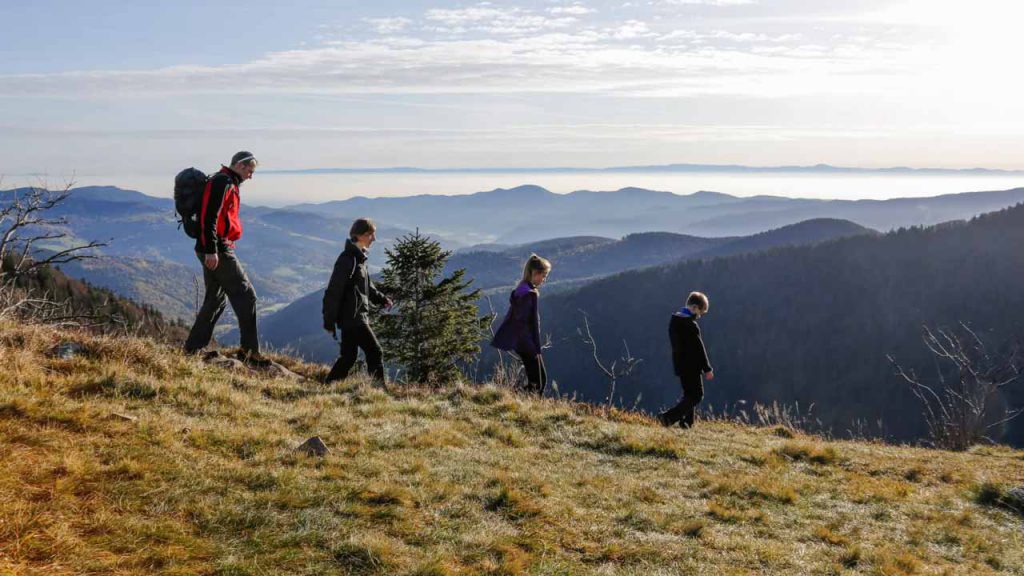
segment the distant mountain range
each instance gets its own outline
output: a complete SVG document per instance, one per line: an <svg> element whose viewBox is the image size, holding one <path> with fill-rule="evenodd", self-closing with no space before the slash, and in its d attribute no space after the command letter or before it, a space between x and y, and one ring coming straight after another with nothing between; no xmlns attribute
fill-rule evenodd
<svg viewBox="0 0 1024 576"><path fill-rule="evenodd" d="M851 222L837 219L815 219L746 237L707 238L666 232L645 232L630 234L618 240L600 237L575 237L541 241L517 246L502 247L486 246L481 251L470 248L460 250L451 257L445 269L446 274L464 267L478 288L487 289L499 286L510 286L520 276L524 260L532 253L537 253L557 263L557 268L547 282L547 291L563 282L591 279L621 272L686 259L697 259L764 250L781 246L806 244L842 237L877 232Z"/></svg>
<svg viewBox="0 0 1024 576"><path fill-rule="evenodd" d="M847 236L878 233L850 222L838 220L814 220L748 237L736 238L704 238L668 233L641 233L628 235L620 240L596 237L571 237L506 248L498 252L478 251L458 252L451 257L444 273L465 268L467 278L474 278L474 286L495 294L490 303L498 314L504 313L508 292L518 282L525 257L536 251L553 263L553 272L544 289L545 294L573 288L596 278L679 260L711 258L721 255L767 250L783 246L809 244ZM323 292L322 288L260 320L260 335L270 346L323 362L331 361L337 354L337 345L321 328L321 308ZM378 266L382 264L383 256L375 252ZM483 313L488 312L488 303L480 302ZM234 341L234 334L225 335L226 341Z"/></svg>
<svg viewBox="0 0 1024 576"><path fill-rule="evenodd" d="M745 236L816 218L840 218L881 231L909 225L925 225L970 217L1024 201L1024 189L887 200L819 200L761 196L744 198L713 192L701 192L685 195L628 187L614 192L580 191L557 195L539 186L528 185L461 196L424 195L394 198L354 198L317 204L299 204L289 209L326 215L372 215L380 221L402 228L418 228L445 237L457 238L468 243L496 243L518 245L541 240L578 236L598 236L616 238L635 232L660 231L707 237Z"/></svg>
<svg viewBox="0 0 1024 576"><path fill-rule="evenodd" d="M878 230L967 218L1024 201L1024 189L880 201L813 200L770 197L742 198L708 191L685 195L631 188L610 192L581 191L557 195L534 185L461 196L418 196L399 198L360 198L279 209L243 206L244 236L237 248L259 295L261 313L270 313L323 286L354 217L372 216L379 224L376 264L383 263L382 252L399 236L416 229L439 239L447 249L461 249L474 244L498 242L506 247L521 246L510 254L497 254L508 266L495 269L493 280L480 276L481 285L498 286L524 249L559 253L560 248L536 243L554 238L591 237L590 244L625 238L625 243L610 247L606 256L587 249L566 261L551 286L562 288L623 268L617 259L630 259L634 245L665 243L659 250L641 250L648 266L751 235L810 220L837 218ZM68 218L67 231L77 240L111 240L99 260L67 268L68 273L153 304L172 317L192 318L195 296L192 277L201 274L190 240L176 227L171 200L109 186L76 188L58 212ZM503 252L503 246L483 246L479 249ZM459 250L458 258L472 259L466 250Z"/></svg>
<svg viewBox="0 0 1024 576"><path fill-rule="evenodd" d="M763 167L739 165L702 164L675 163L662 165L628 166L592 168L586 167L532 167L512 168L490 167L468 168L366 167L344 168L321 168L286 170L263 170L262 173L281 174L505 174L535 174L558 173L574 174L601 173L687 172L764 173L873 174L996 175L1024 174L1024 171L980 168L923 168L901 167L871 168L834 166L826 164L819 164L811 166L767 166Z"/></svg>

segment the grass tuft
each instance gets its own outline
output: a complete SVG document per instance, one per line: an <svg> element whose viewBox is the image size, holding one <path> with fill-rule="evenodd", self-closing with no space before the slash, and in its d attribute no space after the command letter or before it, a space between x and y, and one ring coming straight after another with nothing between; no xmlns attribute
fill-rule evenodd
<svg viewBox="0 0 1024 576"><path fill-rule="evenodd" d="M704 535L707 527L706 521L698 519L691 519L683 522L676 526L674 532L682 536L695 539L700 538Z"/></svg>
<svg viewBox="0 0 1024 576"><path fill-rule="evenodd" d="M395 567L395 563L392 558L394 551L387 545L385 540L376 540L371 542L353 541L341 543L334 547L332 551L332 556L337 565L350 574L391 574Z"/></svg>
<svg viewBox="0 0 1024 576"><path fill-rule="evenodd" d="M802 442L787 442L780 447L775 449L775 453L795 461L804 461L819 465L827 465L836 463L839 459L837 452L833 447L829 446L821 447Z"/></svg>
<svg viewBox="0 0 1024 576"><path fill-rule="evenodd" d="M790 428L786 426L779 425L772 428L771 432L774 436L787 439L792 439L796 437L796 433Z"/></svg>
<svg viewBox="0 0 1024 576"><path fill-rule="evenodd" d="M733 508L721 501L712 501L708 503L708 515L713 518L721 522L728 523L755 522L763 522L765 517L762 511L753 509L743 510Z"/></svg>
<svg viewBox="0 0 1024 576"><path fill-rule="evenodd" d="M849 544L849 539L845 536L834 532L832 528L825 526L820 526L813 531L813 536L817 539L828 544L835 546L844 546Z"/></svg>
<svg viewBox="0 0 1024 576"><path fill-rule="evenodd" d="M1024 517L1024 498L1001 485L991 481L986 481L974 486L972 490L972 499L976 504L987 507L999 508L1014 512Z"/></svg>
<svg viewBox="0 0 1024 576"><path fill-rule="evenodd" d="M524 492L503 484L497 492L489 497L486 502L486 509L493 512L498 512L513 520L520 520L535 517L541 515L543 511L543 506L537 499Z"/></svg>
<svg viewBox="0 0 1024 576"><path fill-rule="evenodd" d="M658 458L669 460L678 460L684 457L686 451L679 443L678 437L662 436L651 437L628 433L617 429L613 432L602 434L600 438L584 442L583 446L598 451L617 456L628 456Z"/></svg>

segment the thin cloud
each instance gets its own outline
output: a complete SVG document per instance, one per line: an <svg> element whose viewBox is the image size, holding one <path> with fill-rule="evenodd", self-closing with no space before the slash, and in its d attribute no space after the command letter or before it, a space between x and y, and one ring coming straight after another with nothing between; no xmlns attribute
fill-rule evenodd
<svg viewBox="0 0 1024 576"><path fill-rule="evenodd" d="M362 41L336 41L321 47L272 53L248 63L223 66L178 66L146 71L110 71L0 76L0 94L106 94L111 95L187 93L368 93L539 93L543 92L614 93L621 95L673 95L731 94L763 97L816 93L826 86L841 91L848 80L860 92L868 85L885 89L885 83L866 79L900 74L891 49L860 47L856 50L807 44L774 51L722 49L709 46L662 45L637 41L656 35L645 22L630 21L611 31L552 32L509 38L457 39L381 38Z"/></svg>
<svg viewBox="0 0 1024 576"><path fill-rule="evenodd" d="M468 8L450 9L430 9L425 14L425 19L432 24L431 31L458 34L473 32L501 35L530 34L555 29L565 29L577 23L576 13L559 13L551 12L555 17L516 7L508 8L498 8L488 3L482 3Z"/></svg>
<svg viewBox="0 0 1024 576"><path fill-rule="evenodd" d="M918 81L928 51L911 41L894 43L892 29L875 35L870 28L819 31L813 27L774 23L770 32L757 29L725 29L718 20L713 28L673 30L671 22L638 19L589 21L590 8L580 3L553 5L542 11L484 3L464 7L429 9L418 19L399 17L371 18L364 20L379 36L363 39L326 40L317 46L270 53L249 62L219 66L177 66L148 70L117 70L0 76L0 95L103 95L129 98L134 95L197 94L496 94L571 93L643 97L685 97L728 95L750 98L783 98L791 96L893 94L923 92L929 86ZM749 0L671 0L710 5L733 5Z"/></svg>
<svg viewBox="0 0 1024 576"><path fill-rule="evenodd" d="M594 10L581 4L572 4L574 5L560 6L553 7L548 9L548 12L554 15L563 15L580 16L594 13Z"/></svg>
<svg viewBox="0 0 1024 576"><path fill-rule="evenodd" d="M655 0L655 3L670 5L692 5L715 6L740 6L758 4L757 0Z"/></svg>
<svg viewBox="0 0 1024 576"><path fill-rule="evenodd" d="M414 22L411 19L403 17L386 17L384 18L367 18L363 20L373 26L378 33L383 34L392 34L404 31Z"/></svg>

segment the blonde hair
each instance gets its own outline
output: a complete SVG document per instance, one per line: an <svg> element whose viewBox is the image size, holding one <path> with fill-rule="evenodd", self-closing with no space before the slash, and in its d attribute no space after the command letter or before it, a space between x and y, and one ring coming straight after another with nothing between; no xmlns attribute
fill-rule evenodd
<svg viewBox="0 0 1024 576"><path fill-rule="evenodd" d="M707 296L701 292L694 291L689 294L686 303L687 307L693 305L698 307L701 311L701 313L707 313L709 308L709 301Z"/></svg>
<svg viewBox="0 0 1024 576"><path fill-rule="evenodd" d="M523 271L522 281L532 283L533 273L538 272L549 273L552 267L550 261L535 254L531 254L529 258L526 260Z"/></svg>

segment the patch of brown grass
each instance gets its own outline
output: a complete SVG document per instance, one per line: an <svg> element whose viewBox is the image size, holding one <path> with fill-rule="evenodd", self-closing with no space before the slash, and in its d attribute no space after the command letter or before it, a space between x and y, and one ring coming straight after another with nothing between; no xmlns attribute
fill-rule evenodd
<svg viewBox="0 0 1024 576"><path fill-rule="evenodd" d="M838 454L834 448L830 446L820 446L811 444L804 442L788 442L774 450L775 453L794 461L804 461L819 465L826 465L838 463L839 459Z"/></svg>

